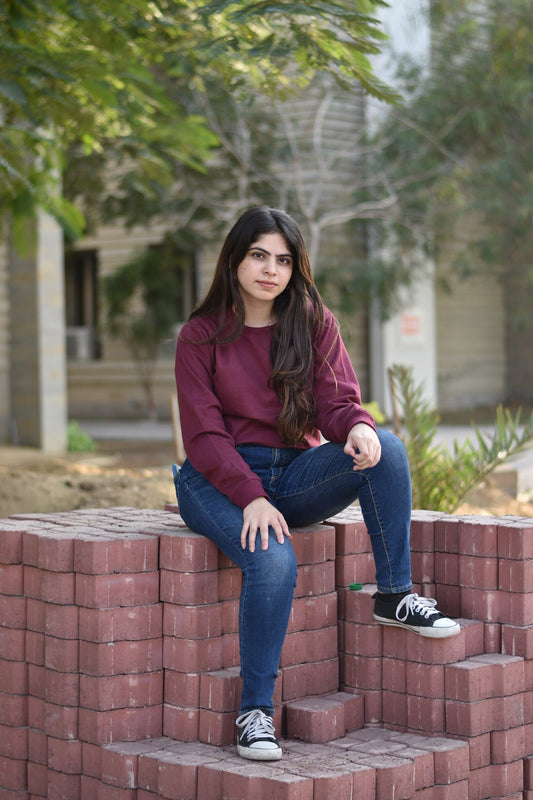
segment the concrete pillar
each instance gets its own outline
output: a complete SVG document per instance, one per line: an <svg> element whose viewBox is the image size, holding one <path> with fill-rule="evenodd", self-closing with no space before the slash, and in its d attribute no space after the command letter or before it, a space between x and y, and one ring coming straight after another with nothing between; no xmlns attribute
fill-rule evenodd
<svg viewBox="0 0 533 800"><path fill-rule="evenodd" d="M12 246L9 258L9 297L11 340L10 351L11 417L15 421L20 444L37 447L46 452L62 452L66 449L67 409L64 292L63 236L61 229L52 217L41 211L26 223L24 252Z"/></svg>

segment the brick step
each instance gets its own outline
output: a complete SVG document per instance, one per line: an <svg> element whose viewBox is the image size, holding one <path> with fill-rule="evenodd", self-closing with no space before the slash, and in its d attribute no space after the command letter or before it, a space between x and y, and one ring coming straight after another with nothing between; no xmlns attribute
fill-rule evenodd
<svg viewBox="0 0 533 800"><path fill-rule="evenodd" d="M91 759L91 773L81 777L83 800L220 800L327 800L351 800L356 797L372 800L467 800L472 779L470 750L467 742L449 738L408 734L382 728L372 727L359 730L325 744L310 744L291 739L280 740L284 755L282 760L268 764L244 760L237 755L235 745L221 748L199 743L181 743L165 738L133 743L118 743L101 747L99 757ZM497 797L510 797L521 789L522 761L518 761L513 768L487 769L488 764L475 770L474 779L478 786L491 784L501 790Z"/></svg>

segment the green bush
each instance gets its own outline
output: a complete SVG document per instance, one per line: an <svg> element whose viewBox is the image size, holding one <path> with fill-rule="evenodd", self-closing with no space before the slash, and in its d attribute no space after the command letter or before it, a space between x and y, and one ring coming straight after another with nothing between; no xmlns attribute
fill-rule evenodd
<svg viewBox="0 0 533 800"><path fill-rule="evenodd" d="M77 421L72 421L68 424L67 431L67 448L69 452L94 452L96 449L96 444L92 438L85 432L81 429Z"/></svg>

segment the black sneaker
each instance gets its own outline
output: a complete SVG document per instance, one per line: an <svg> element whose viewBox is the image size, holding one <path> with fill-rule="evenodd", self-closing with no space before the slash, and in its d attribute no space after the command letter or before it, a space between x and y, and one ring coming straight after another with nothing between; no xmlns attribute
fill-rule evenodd
<svg viewBox="0 0 533 800"><path fill-rule="evenodd" d="M401 627L411 630L419 635L431 638L445 638L458 634L461 629L458 623L443 614L436 609L436 600L432 598L424 598L415 593L404 595L398 603L382 601L377 594L374 595L375 603L373 616L375 621L381 624Z"/></svg>
<svg viewBox="0 0 533 800"><path fill-rule="evenodd" d="M255 709L239 716L235 722L239 730L237 742L237 749L240 756L248 759L266 761L282 759L282 751L275 736L275 731L272 717L259 709Z"/></svg>

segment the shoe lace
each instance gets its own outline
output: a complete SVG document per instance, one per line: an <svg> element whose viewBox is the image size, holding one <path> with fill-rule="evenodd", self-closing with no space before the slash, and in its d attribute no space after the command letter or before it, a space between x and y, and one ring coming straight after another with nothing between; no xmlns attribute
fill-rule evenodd
<svg viewBox="0 0 533 800"><path fill-rule="evenodd" d="M401 622L405 622L410 612L414 614L418 613L427 619L432 615L441 613L435 608L437 600L430 598L424 598L420 597L415 592L404 597L399 603L396 610L396 617Z"/></svg>
<svg viewBox="0 0 533 800"><path fill-rule="evenodd" d="M258 738L266 735L271 736L275 736L275 729L271 718L259 709L255 709L238 717L235 724L242 729L246 729L246 734L250 737Z"/></svg>

